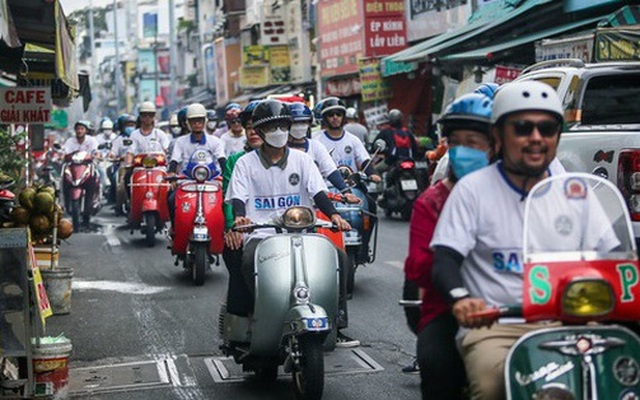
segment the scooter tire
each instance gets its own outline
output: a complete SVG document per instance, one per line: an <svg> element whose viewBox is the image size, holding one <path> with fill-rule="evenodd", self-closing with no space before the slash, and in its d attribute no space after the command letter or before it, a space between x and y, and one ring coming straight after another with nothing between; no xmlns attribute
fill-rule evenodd
<svg viewBox="0 0 640 400"><path fill-rule="evenodd" d="M145 231L144 229L145 236L145 242L148 247L154 247L155 245L156 239L155 235L156 231L156 214L153 212L147 212L144 214L145 226Z"/></svg>
<svg viewBox="0 0 640 400"><path fill-rule="evenodd" d="M300 353L299 367L292 372L292 376L294 384L294 395L296 400L319 400L322 398L324 383L324 366L323 339L321 336L307 335L299 338L298 344Z"/></svg>
<svg viewBox="0 0 640 400"><path fill-rule="evenodd" d="M206 268L209 265L208 260L207 243L199 243L194 246L193 263L191 271L193 281L196 286L200 286L204 285Z"/></svg>

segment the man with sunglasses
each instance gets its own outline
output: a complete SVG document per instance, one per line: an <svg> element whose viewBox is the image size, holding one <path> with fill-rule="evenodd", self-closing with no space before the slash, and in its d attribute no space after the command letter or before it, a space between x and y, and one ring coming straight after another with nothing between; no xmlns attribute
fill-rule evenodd
<svg viewBox="0 0 640 400"><path fill-rule="evenodd" d="M503 371L506 354L515 341L529 331L541 328L544 324L501 324L493 324L491 319L471 315L489 307L522 303L523 275L522 245L524 200L527 194L535 184L552 174L550 166L555 157L563 122L563 111L560 99L551 86L535 81L507 83L496 92L491 120L493 137L500 156L500 161L466 176L457 183L447 200L437 224L431 244L434 254L432 276L433 282L444 298L450 302L453 314L461 328L458 338L469 380L472 399L501 399L505 398Z"/></svg>
<svg viewBox="0 0 640 400"><path fill-rule="evenodd" d="M169 137L166 133L159 129L155 128L156 107L152 102L146 101L141 104L139 110L139 115L140 127L132 132L130 137L133 143L132 150L134 154L144 153L148 151L153 147L152 142L158 142L166 154L170 141Z"/></svg>
<svg viewBox="0 0 640 400"><path fill-rule="evenodd" d="M222 142L226 156L228 157L233 154L243 150L247 140L240 116L242 110L239 108L229 108L225 113L225 119L230 130L222 134L220 138Z"/></svg>

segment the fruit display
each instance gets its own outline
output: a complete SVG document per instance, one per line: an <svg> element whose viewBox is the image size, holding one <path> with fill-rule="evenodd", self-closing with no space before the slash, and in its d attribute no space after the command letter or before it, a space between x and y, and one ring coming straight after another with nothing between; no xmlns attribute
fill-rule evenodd
<svg viewBox="0 0 640 400"><path fill-rule="evenodd" d="M38 186L25 188L18 196L18 204L16 204L11 213L11 219L15 226L30 226L34 241L39 242L50 240L55 225L58 228L57 235L59 239L67 239L73 232L72 222L67 219L62 218L64 213L62 207L55 202L55 188L48 186Z"/></svg>

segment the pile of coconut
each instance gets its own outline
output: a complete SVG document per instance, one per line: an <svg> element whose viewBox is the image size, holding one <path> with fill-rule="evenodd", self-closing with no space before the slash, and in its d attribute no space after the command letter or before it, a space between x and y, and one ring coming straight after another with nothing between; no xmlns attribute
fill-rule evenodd
<svg viewBox="0 0 640 400"><path fill-rule="evenodd" d="M63 208L55 202L55 188L48 186L42 186L40 187L30 187L23 190L18 196L19 206L14 207L11 213L11 217L15 226L29 226L33 235L32 240L36 242L44 241L50 238L57 220L57 237L60 239L66 239L70 237L73 232L73 226L71 221L63 218L64 212Z"/></svg>

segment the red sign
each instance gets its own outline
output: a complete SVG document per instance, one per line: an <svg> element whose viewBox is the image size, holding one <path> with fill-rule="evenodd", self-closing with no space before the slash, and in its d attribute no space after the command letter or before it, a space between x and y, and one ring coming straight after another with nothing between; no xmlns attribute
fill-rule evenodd
<svg viewBox="0 0 640 400"><path fill-rule="evenodd" d="M497 65L495 71L495 77L494 82L500 85L506 83L510 82L514 80L519 76L522 71L521 69L509 67L501 66Z"/></svg>
<svg viewBox="0 0 640 400"><path fill-rule="evenodd" d="M365 0L364 8L365 22L365 53L366 57L380 57L393 54L407 47L407 32L405 14L405 5L403 0Z"/></svg>
<svg viewBox="0 0 640 400"><path fill-rule="evenodd" d="M364 18L362 0L320 0L317 5L318 13L318 28L321 68L321 77L359 73L358 59L364 54L363 31Z"/></svg>

